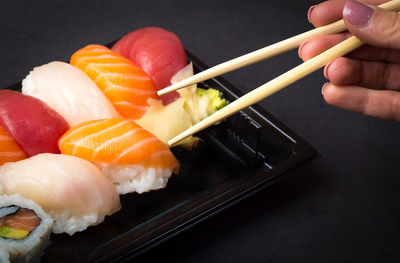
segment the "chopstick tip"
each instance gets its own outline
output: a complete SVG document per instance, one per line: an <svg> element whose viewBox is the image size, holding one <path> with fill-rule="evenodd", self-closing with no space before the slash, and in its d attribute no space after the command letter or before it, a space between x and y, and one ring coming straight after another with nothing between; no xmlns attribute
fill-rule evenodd
<svg viewBox="0 0 400 263"><path fill-rule="evenodd" d="M173 147L181 141L185 139L191 135L190 133L188 136L187 132L188 132L187 130L181 133L169 140L168 141L167 143L169 147Z"/></svg>
<svg viewBox="0 0 400 263"><path fill-rule="evenodd" d="M159 96L164 95L171 92L175 90L175 86L174 85L170 85L170 86L164 88L158 91L157 90L157 95Z"/></svg>

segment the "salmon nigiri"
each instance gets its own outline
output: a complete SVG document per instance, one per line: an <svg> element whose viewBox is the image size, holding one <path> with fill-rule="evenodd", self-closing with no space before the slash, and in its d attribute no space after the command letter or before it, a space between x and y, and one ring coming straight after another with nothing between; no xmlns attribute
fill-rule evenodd
<svg viewBox="0 0 400 263"><path fill-rule="evenodd" d="M1 165L7 162L13 162L28 158L26 154L17 143L1 125L0 128L0 165Z"/></svg>
<svg viewBox="0 0 400 263"><path fill-rule="evenodd" d="M179 163L166 144L131 120L119 118L108 119L86 122L72 128L61 137L58 143L60 149L62 153L76 156L93 162L101 168L106 175L112 180L120 194L131 192L136 192L140 193L165 187L172 173L177 173L179 169Z"/></svg>
<svg viewBox="0 0 400 263"><path fill-rule="evenodd" d="M71 58L70 63L75 66L83 70L97 85L111 102L117 111L124 117L133 119L137 119L141 117L147 112L150 107L148 103L148 99L160 100L156 92L156 88L151 79L147 74L131 61L112 51L105 46L97 45L89 45L74 53Z"/></svg>

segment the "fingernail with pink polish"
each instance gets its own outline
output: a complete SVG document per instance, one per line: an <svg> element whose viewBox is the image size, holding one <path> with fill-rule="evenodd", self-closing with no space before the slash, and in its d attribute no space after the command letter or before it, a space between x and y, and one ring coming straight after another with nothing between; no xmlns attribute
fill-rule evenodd
<svg viewBox="0 0 400 263"><path fill-rule="evenodd" d="M309 22L312 23L311 20L311 13L313 9L314 9L316 5L312 6L311 6L308 11L307 16Z"/></svg>
<svg viewBox="0 0 400 263"><path fill-rule="evenodd" d="M351 24L360 27L365 27L369 24L374 11L373 9L365 5L358 2L352 0L348 0L345 4L343 11L343 18L349 22Z"/></svg>

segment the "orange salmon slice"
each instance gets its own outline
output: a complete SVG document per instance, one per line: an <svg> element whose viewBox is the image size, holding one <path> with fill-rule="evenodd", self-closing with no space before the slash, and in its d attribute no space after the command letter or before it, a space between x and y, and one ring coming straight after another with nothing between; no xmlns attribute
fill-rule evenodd
<svg viewBox="0 0 400 263"><path fill-rule="evenodd" d="M32 231L40 224L41 220L36 214L34 211L27 209L21 208L14 214L5 216L0 219L0 227L5 226L15 229L28 231L30 232Z"/></svg>
<svg viewBox="0 0 400 263"><path fill-rule="evenodd" d="M7 162L14 162L28 158L28 157L18 144L8 133L1 125L0 127L0 165L1 165Z"/></svg>
<svg viewBox="0 0 400 263"><path fill-rule="evenodd" d="M159 168L163 169L170 168L174 173L178 173L179 167L179 163L170 150L168 146L161 141L155 136L141 127L132 120L119 118L91 121L83 123L72 128L68 131L59 139L58 143L61 153L72 155L94 162L99 162L111 164L119 164L132 165L137 164L142 165L146 168Z"/></svg>
<svg viewBox="0 0 400 263"><path fill-rule="evenodd" d="M71 58L70 63L84 71L98 86L112 103L117 111L124 117L132 119L139 119L147 112L150 107L148 103L148 99L152 99L159 100L156 90L156 88L151 79L147 74L131 61L123 57L104 46L98 45L89 45L74 53Z"/></svg>

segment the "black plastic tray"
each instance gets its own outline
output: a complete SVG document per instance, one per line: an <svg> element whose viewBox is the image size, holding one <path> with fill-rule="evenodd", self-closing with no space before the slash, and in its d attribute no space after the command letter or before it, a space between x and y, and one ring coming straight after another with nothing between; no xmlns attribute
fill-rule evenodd
<svg viewBox="0 0 400 263"><path fill-rule="evenodd" d="M180 148L174 148L173 152L180 162L181 166L179 175L173 175L165 189L142 194L129 194L121 196L122 210L107 218L104 222L72 236L66 234L52 235L51 244L42 258L42 262L123 262L170 238L273 183L286 172L315 155L315 150L306 142L287 128L263 109L255 105L198 134L202 140L196 148L189 152ZM232 101L241 96L241 92L221 78L216 78L199 84L200 87L210 87L218 89L223 92L225 98ZM208 68L198 59L187 51L188 59L193 62L195 73ZM21 85L13 85L10 89L19 89Z"/></svg>

